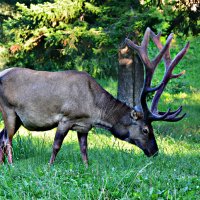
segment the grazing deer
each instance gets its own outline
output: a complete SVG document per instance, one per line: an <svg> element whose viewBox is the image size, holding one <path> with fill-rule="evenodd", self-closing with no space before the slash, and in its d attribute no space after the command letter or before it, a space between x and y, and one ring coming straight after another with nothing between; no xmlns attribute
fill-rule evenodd
<svg viewBox="0 0 200 200"><path fill-rule="evenodd" d="M132 108L116 99L107 92L87 73L74 71L56 72L37 71L24 68L12 68L4 70L0 74L0 107L5 125L5 127L0 134L0 162L4 162L4 154L8 156L8 162L12 164L12 138L21 125L32 131L42 131L51 129L57 126L57 129L54 141L52 154L50 160L50 164L53 163L66 135L70 129L77 131L79 143L83 161L86 165L88 164L87 149L87 138L89 130L93 127L101 127L109 130L116 137L120 139L136 145L143 150L147 156L157 155L158 149L153 131L152 121L169 121L173 122L181 120L186 115L178 116L182 110L181 106L175 111L159 112L157 108L159 99L166 85L170 79L180 77L183 73L172 75L173 68L177 65L188 49L189 42L183 49L172 61L169 52L170 44L172 40L172 35L169 36L165 45L163 46L160 41L160 34L156 35L147 27L141 46L138 46L128 39L125 40L127 45L132 49L137 51L145 67L146 75L143 89L141 93L140 102L141 106ZM165 64L166 70L163 78L160 84L154 88L150 87L154 71L162 58ZM152 61L148 58L147 49L150 36L160 51L158 55ZM147 95L152 92L156 92L150 110L147 105Z"/></svg>

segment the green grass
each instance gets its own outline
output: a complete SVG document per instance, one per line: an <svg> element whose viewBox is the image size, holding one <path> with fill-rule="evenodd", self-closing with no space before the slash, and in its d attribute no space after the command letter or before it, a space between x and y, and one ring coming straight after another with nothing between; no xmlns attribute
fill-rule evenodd
<svg viewBox="0 0 200 200"><path fill-rule="evenodd" d="M167 91L163 96L160 108L165 110L170 106L176 109L181 103L188 115L185 119L177 123L168 123L160 122L154 123L155 132L160 152L156 158L149 158L145 157L140 149L127 143L114 138L111 134L103 130L97 129L93 129L89 135L89 168L87 169L82 163L76 133L72 131L68 134L53 166L48 165L55 131L31 133L21 128L14 138L13 151L14 149L14 165L10 166L7 164L0 166L0 199L4 200L11 199L82 199L121 199L125 200L132 199L140 199L144 200L153 199L166 199L195 200L199 199L200 193L200 127L199 123L200 119L199 115L200 111L200 88L199 75L200 67L198 63L200 52L199 46L200 38L192 39L190 50L187 55L181 63L178 69L186 69L186 75L180 80L185 83L178 93ZM116 82L111 79L108 81L100 80L101 84L116 96Z"/></svg>
<svg viewBox="0 0 200 200"><path fill-rule="evenodd" d="M90 162L87 170L82 163L75 132L70 132L56 160L55 164L51 167L47 164L51 153L51 145L53 141L53 133L51 132L47 135L37 133L32 135L24 136L17 135L14 142L14 158L15 162L13 166L5 165L0 167L1 172L0 177L0 199L159 199L197 199L199 190L199 182L198 178L200 174L198 166L200 165L198 144L194 142L188 142L184 140L176 140L170 136L157 136L158 144L160 148L160 154L155 158L146 158L138 148L121 141L115 139L109 134L102 134L99 130L97 135L93 130L89 137L89 156Z"/></svg>

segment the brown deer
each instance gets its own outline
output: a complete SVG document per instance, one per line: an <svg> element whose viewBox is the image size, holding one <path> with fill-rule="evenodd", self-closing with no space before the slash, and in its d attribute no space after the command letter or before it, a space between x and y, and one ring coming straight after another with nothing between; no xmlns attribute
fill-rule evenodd
<svg viewBox="0 0 200 200"><path fill-rule="evenodd" d="M170 79L180 77L183 73L175 75L171 74L174 68L185 54L190 44L187 44L184 48L172 61L169 54L170 44L172 40L172 35L169 36L165 45L163 47L160 41L160 34L156 35L147 27L141 46L137 46L127 38L126 42L129 47L137 51L145 67L146 75L143 88L140 99L140 105L134 108L130 107L116 99L107 92L87 73L74 71L58 72L37 71L23 68L11 68L0 72L0 108L4 121L5 127L0 134L0 162L3 163L6 154L8 157L8 162L12 164L12 138L21 125L25 126L28 130L39 131L48 130L57 127L50 164L53 163L66 135L70 129L77 131L79 143L83 161L86 165L88 164L87 149L87 137L89 130L93 127L101 127L109 130L116 137L120 139L136 145L143 150L147 156L152 156L157 154L158 150L151 123L154 121L179 121L186 115L178 116L182 110L182 106L175 111L159 112L157 108L159 99L166 85ZM152 77L156 67L163 57L165 63L166 71L162 81L157 87L153 88L151 86ZM156 45L161 50L154 60L150 61L147 54L147 48L150 36ZM147 105L147 95L152 92L156 92L150 110Z"/></svg>

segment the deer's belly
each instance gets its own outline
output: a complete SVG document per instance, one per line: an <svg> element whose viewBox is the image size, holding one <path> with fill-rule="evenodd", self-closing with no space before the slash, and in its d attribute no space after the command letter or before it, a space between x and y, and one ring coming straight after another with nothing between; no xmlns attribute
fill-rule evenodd
<svg viewBox="0 0 200 200"><path fill-rule="evenodd" d="M62 115L58 113L51 114L51 115L43 113L29 112L22 112L18 111L17 114L19 117L21 121L23 126L29 130L34 131L40 131L49 130L56 127L57 126L59 121L62 117Z"/></svg>

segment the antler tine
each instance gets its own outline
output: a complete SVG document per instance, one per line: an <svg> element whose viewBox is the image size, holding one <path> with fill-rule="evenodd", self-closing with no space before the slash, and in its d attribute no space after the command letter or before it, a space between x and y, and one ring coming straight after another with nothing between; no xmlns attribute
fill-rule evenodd
<svg viewBox="0 0 200 200"><path fill-rule="evenodd" d="M174 68L180 61L186 53L190 45L189 42L185 45L185 46L177 55L171 62L169 68L170 72L172 72Z"/></svg>
<svg viewBox="0 0 200 200"><path fill-rule="evenodd" d="M178 109L169 113L171 115L177 113L179 114L182 110L182 106L181 105ZM160 112L159 110L158 114L161 115L165 114L167 112Z"/></svg>
<svg viewBox="0 0 200 200"><path fill-rule="evenodd" d="M171 42L173 38L173 34L170 34L167 39L166 43L164 47L161 45L158 46L161 47L160 52L152 62L154 63L154 68L156 68L156 67L160 62L162 58L164 59L167 64L165 65L168 65L170 58L170 56L168 54L169 54L169 49ZM165 56L167 55L168 55L169 56Z"/></svg>
<svg viewBox="0 0 200 200"><path fill-rule="evenodd" d="M171 122L176 122L182 120L186 115L186 114L185 112L182 116L174 118L169 118L164 120L164 121Z"/></svg>
<svg viewBox="0 0 200 200"><path fill-rule="evenodd" d="M151 112L149 116L149 119L152 121L162 121L169 116L167 115L169 114L171 109L168 109L168 111L164 113L163 111L163 115L161 115Z"/></svg>
<svg viewBox="0 0 200 200"><path fill-rule="evenodd" d="M160 41L161 33L161 32L156 35L152 30L151 32L151 37L154 42L160 51L161 49L162 51L163 46ZM165 65L166 69L167 67L167 65L168 67L171 61L169 49L169 46L166 50L164 55L163 58ZM171 44L171 40L173 39L173 33L172 33L168 36L167 41L168 41L169 39Z"/></svg>
<svg viewBox="0 0 200 200"><path fill-rule="evenodd" d="M129 39L127 38L125 38L125 44L127 44L127 45L130 49L135 50L138 52L139 52L140 46L137 45Z"/></svg>
<svg viewBox="0 0 200 200"><path fill-rule="evenodd" d="M155 121L156 118L156 121L171 121L169 122L177 121L181 120L186 114L185 112L182 116L178 117L177 116L181 113L182 109L182 106L180 106L176 111L172 111L172 113L169 108L167 112L158 112L158 115L154 114L154 113L151 115L152 121Z"/></svg>
<svg viewBox="0 0 200 200"><path fill-rule="evenodd" d="M162 34L160 31L157 35L151 30L150 34L152 39L153 39L154 43L156 44L160 51L162 49L163 47L163 46L160 42L160 38Z"/></svg>
<svg viewBox="0 0 200 200"><path fill-rule="evenodd" d="M180 106L176 111L168 112L167 112L168 113L165 119L165 121L170 119L174 119L180 114L182 110L182 106ZM158 114L162 116L166 114L167 113L166 112L158 112Z"/></svg>
<svg viewBox="0 0 200 200"><path fill-rule="evenodd" d="M183 73L184 75L186 71L184 70L178 74L173 74L172 73L171 78L177 78L183 75Z"/></svg>
<svg viewBox="0 0 200 200"><path fill-rule="evenodd" d="M173 60L173 62L171 59L169 49L170 46L169 46L167 44L169 40L169 45L170 45L171 42L173 38L173 34L172 33L168 36L165 47L168 46L164 52L164 54L163 59L165 64L166 70L170 67L171 72L174 68L179 62L186 53L189 47L189 41L185 46L177 55ZM153 31L151 31L151 35L152 39L158 48L158 49L162 51L162 48L164 51L164 48L160 41L160 38L161 34L160 32L157 36ZM182 71L182 72L176 75L172 75L173 78L177 78L184 74L185 72L186 71Z"/></svg>
<svg viewBox="0 0 200 200"><path fill-rule="evenodd" d="M148 57L147 48L149 41L151 30L150 28L147 28L144 35L143 39L141 43L141 46L136 45L136 44L129 39L127 37L125 40L125 44L126 42L127 46L133 50L136 50L141 59L141 60L145 66L145 70L148 71L152 70L152 65L149 58Z"/></svg>
<svg viewBox="0 0 200 200"><path fill-rule="evenodd" d="M177 117L181 112L182 111L182 107L179 107L179 109L177 109L177 111L173 113L174 112L167 114L169 115L165 118L167 119L173 119Z"/></svg>
<svg viewBox="0 0 200 200"><path fill-rule="evenodd" d="M145 32L141 45L142 50L145 51L146 55L147 53L147 48L149 43L149 39L151 31L152 30L148 27Z"/></svg>

